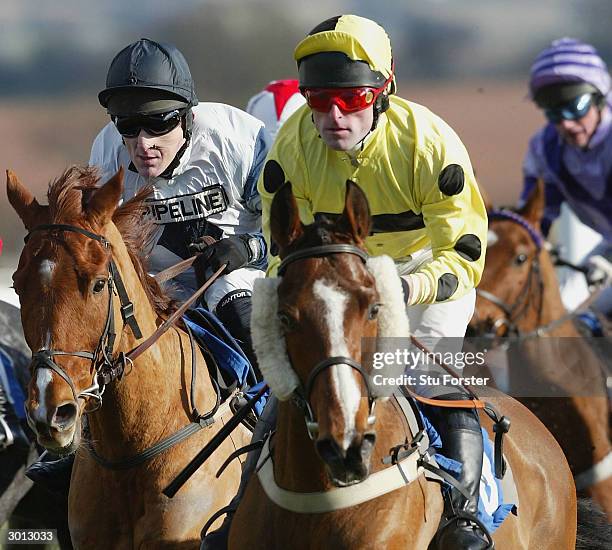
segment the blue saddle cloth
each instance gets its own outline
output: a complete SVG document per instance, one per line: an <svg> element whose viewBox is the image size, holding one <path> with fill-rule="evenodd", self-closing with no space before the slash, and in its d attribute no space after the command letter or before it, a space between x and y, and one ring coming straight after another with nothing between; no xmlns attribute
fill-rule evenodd
<svg viewBox="0 0 612 550"><path fill-rule="evenodd" d="M15 372L15 366L13 361L9 355L3 351L0 346L0 384L4 389L15 414L21 420L25 420L25 395L17 379Z"/></svg>
<svg viewBox="0 0 612 550"><path fill-rule="evenodd" d="M186 313L182 320L189 326L197 341L209 349L218 365L229 377L237 383L237 387L242 389L247 398L254 396L265 383L257 381L252 366L236 341L214 314L203 308L193 308ZM261 413L270 394L268 390L256 403L254 409L258 417Z"/></svg>
<svg viewBox="0 0 612 550"><path fill-rule="evenodd" d="M478 508L478 518L487 528L491 534L500 526L509 513L516 512L516 503L504 502L504 498L501 481L495 477L493 468L494 460L494 447L485 429L481 428L484 448L483 461ZM441 469L456 477L460 474L462 466L460 462L449 458L437 452L435 457ZM442 448L442 442L440 436L426 416L421 412L421 416L431 445L438 449Z"/></svg>

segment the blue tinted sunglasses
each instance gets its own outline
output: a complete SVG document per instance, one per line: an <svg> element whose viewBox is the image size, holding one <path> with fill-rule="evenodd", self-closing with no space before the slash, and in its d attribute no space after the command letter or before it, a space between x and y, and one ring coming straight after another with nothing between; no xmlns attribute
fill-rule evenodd
<svg viewBox="0 0 612 550"><path fill-rule="evenodd" d="M544 113L546 117L551 123L556 124L560 123L563 120L576 120L585 116L593 103L593 94L587 93L557 107L545 109Z"/></svg>

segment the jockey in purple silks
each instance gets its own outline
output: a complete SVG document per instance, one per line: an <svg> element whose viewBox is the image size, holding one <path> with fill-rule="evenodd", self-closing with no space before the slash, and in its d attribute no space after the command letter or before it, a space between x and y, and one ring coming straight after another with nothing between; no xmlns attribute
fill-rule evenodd
<svg viewBox="0 0 612 550"><path fill-rule="evenodd" d="M531 69L530 82L530 96L546 117L548 123L531 138L523 166L524 184L521 201L525 200L539 179L545 182L546 205L541 229L546 237L553 221L559 216L562 203L566 203L582 223L602 236L601 243L586 255L589 282L602 284L605 288L592 307L609 318L612 314L612 178L612 138L611 79L606 65L593 46L570 38L563 38L555 41L538 55ZM584 320L597 333L594 317L587 315Z"/></svg>

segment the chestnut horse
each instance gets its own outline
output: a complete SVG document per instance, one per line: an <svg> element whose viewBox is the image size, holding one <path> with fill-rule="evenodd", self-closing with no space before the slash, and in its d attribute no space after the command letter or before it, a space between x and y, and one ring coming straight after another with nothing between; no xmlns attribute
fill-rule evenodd
<svg viewBox="0 0 612 550"><path fill-rule="evenodd" d="M368 373L362 365L361 338L391 335L408 337L408 327L399 278L391 258L386 264L367 257L363 246L371 224L366 195L354 184L348 181L344 211L335 222L321 220L304 227L289 182L276 193L271 210L271 232L281 254L280 279L258 280L254 295L261 309L254 308L252 330L262 372L279 401L276 430L269 445L271 460L260 462L260 471L252 476L231 525L229 548L426 549L436 532L443 507L440 485L426 480L419 466L412 482L380 493L380 479L394 470L382 462L397 446L413 438L396 399L378 400L374 410ZM576 496L570 470L558 444L535 416L514 400L500 395L490 401L513 420L505 448L518 487L519 503L518 516L510 515L493 536L499 549L574 549L576 532Z"/></svg>
<svg viewBox="0 0 612 550"><path fill-rule="evenodd" d="M160 492L219 429L224 417L215 414L215 421L203 429L193 427L196 408L203 412L218 409L217 396L204 360L185 331L175 325L134 361L120 359L156 330L173 307L153 278L147 275L140 258L149 227L142 220L146 190L119 208L123 177L122 170L99 188L95 169L71 167L48 188L48 206L41 206L10 170L7 174L8 198L29 232L13 280L21 305L21 316L26 340L33 354L26 409L28 418L40 444L56 454L76 453L69 493L69 527L75 548L199 548L201 526L235 493L241 472L238 462L218 481L213 476L225 458L236 449L228 439L206 467L201 469L172 501ZM148 459L143 453L188 425L194 435ZM88 413L89 442L81 439L82 414ZM247 433L235 433L241 444ZM231 414L224 405L216 412Z"/></svg>
<svg viewBox="0 0 612 550"><path fill-rule="evenodd" d="M490 333L496 336L511 335L508 359L508 391L534 412L556 437L567 457L579 490L583 489L598 502L612 524L612 448L609 436L609 408L601 362L587 340L582 338L563 306L552 260L545 246L539 227L544 207L543 187L540 183L519 212L495 211L490 212L489 228L490 242L487 250L486 265L477 293L476 309L470 328L471 335Z"/></svg>

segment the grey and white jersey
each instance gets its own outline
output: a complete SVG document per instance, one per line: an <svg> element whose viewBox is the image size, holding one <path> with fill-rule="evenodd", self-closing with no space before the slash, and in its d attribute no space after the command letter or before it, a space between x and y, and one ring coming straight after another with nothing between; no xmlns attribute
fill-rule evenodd
<svg viewBox="0 0 612 550"><path fill-rule="evenodd" d="M154 274L189 256L187 245L206 234L219 238L236 234L258 234L261 230L261 205L256 183L270 144L270 139L261 122L243 111L221 103L201 103L193 108L194 118L191 139L170 179L159 177L147 181L135 171L121 136L112 122L106 125L94 139L89 163L101 168L103 181L109 178L123 165L124 171L124 185L123 200L130 200L145 184L152 183L154 191L148 202L147 214L157 226L152 243L153 248L150 258L150 270ZM192 269L177 280L184 290L183 296L197 288Z"/></svg>

